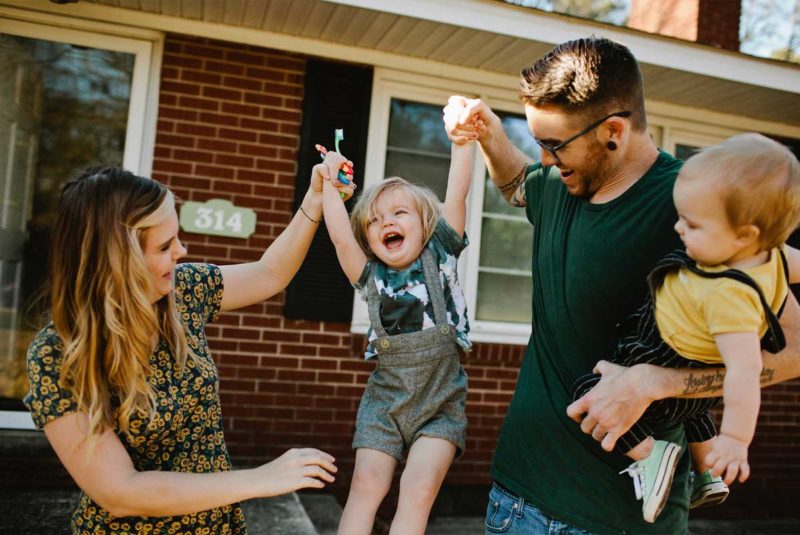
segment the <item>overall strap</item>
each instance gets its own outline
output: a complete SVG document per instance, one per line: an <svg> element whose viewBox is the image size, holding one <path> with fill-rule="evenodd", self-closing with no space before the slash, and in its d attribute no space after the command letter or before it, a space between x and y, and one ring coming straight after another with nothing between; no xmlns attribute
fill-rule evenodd
<svg viewBox="0 0 800 535"><path fill-rule="evenodd" d="M432 302L434 313L434 320L437 325L447 324L447 314L443 288L440 279L438 266L429 248L426 246L423 250L421 255L423 266L425 281L429 296Z"/></svg>
<svg viewBox="0 0 800 535"><path fill-rule="evenodd" d="M776 315L767 302L759 285L747 274L737 269L729 269L719 272L709 272L699 269L694 261L690 259L684 251L679 250L671 253L659 262L648 278L652 294L654 299L655 292L662 283L667 272L677 267L684 267L693 273L699 276L712 279L723 278L729 278L746 285L755 290L758 295L765 314L767 326L767 331L762 339L762 348L774 353L783 349L786 345L785 337ZM781 251L781 255L784 265L784 269L788 274L788 265Z"/></svg>
<svg viewBox="0 0 800 535"><path fill-rule="evenodd" d="M784 272L784 275L788 285L790 279L789 272L788 261L782 247L778 248ZM777 317L781 317L786 303L786 299L784 299L782 303L777 312ZM788 291L787 296L788 298Z"/></svg>
<svg viewBox="0 0 800 535"><path fill-rule="evenodd" d="M439 270L433 255L426 246L421 254L425 282L434 312L434 320L436 324L447 324L447 315L444 294L439 275ZM389 336L382 324L380 317L380 296L375 281L376 262L371 261L367 284L367 299L370 322L373 330L378 337L384 337Z"/></svg>
<svg viewBox="0 0 800 535"><path fill-rule="evenodd" d="M377 263L376 261L370 261L370 269L368 274L367 289L367 300L369 316L372 329L378 337L386 337L388 334L382 324L380 317L380 296L375 283L375 274Z"/></svg>

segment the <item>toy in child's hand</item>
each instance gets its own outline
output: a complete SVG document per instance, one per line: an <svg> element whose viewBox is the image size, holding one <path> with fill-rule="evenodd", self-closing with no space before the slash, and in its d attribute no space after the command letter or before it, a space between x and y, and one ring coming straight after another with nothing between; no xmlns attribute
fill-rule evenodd
<svg viewBox="0 0 800 535"><path fill-rule="evenodd" d="M354 189L356 185L352 182L353 176L353 167L346 162L344 162L340 167L337 177L340 182L346 185L352 184ZM343 138L343 129L335 129L335 148L337 152L340 152L339 147L339 143ZM320 156L324 159L328 151L323 145L316 144L315 146L316 150L320 152ZM340 196L344 199L345 193L340 191Z"/></svg>

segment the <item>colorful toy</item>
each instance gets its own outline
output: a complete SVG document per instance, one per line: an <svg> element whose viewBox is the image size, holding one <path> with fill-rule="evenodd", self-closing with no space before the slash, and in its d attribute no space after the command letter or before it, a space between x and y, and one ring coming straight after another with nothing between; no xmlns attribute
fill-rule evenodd
<svg viewBox="0 0 800 535"><path fill-rule="evenodd" d="M345 161L340 168L337 177L340 182L346 185L350 185L352 183L353 175L353 168ZM344 138L343 129L335 129L335 148L336 152L340 152L339 143ZM324 159L328 151L324 146L317 144L314 146L320 153L321 158ZM343 199L346 195L340 191L340 195Z"/></svg>

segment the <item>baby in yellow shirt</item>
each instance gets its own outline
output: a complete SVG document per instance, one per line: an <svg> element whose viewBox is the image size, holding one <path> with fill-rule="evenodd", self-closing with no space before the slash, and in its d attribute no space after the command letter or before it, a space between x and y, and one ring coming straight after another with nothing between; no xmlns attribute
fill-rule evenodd
<svg viewBox="0 0 800 535"><path fill-rule="evenodd" d="M788 284L800 282L800 251L782 244L800 222L800 162L786 147L760 134L742 134L703 150L686 161L672 191L679 218L675 228L686 248L664 257L648 277L650 292L644 305L622 325L623 334L612 360L628 366L643 362L672 368L725 366L726 372L723 390L724 412L719 436L708 411L720 398L694 399L667 399L653 403L631 430L618 440L616 449L636 461L624 471L633 477L637 498L642 498L644 520L653 522L665 504L680 453L680 445L654 439L647 422L683 422L696 473L690 507L719 504L728 496L727 484L748 479L747 449L754 435L760 402L761 349L778 353L786 344L777 318L788 294ZM578 379L575 384L575 400L589 391L600 378L591 374Z"/></svg>

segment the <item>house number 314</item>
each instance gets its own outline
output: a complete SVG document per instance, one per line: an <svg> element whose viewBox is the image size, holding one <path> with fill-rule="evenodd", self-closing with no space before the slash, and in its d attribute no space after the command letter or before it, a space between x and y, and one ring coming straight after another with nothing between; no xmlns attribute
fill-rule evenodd
<svg viewBox="0 0 800 535"><path fill-rule="evenodd" d="M181 228L187 232L238 238L247 238L255 231L256 216L252 209L237 207L228 201L220 199L211 199L205 203L187 202L181 206L180 217Z"/></svg>

